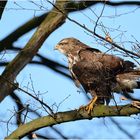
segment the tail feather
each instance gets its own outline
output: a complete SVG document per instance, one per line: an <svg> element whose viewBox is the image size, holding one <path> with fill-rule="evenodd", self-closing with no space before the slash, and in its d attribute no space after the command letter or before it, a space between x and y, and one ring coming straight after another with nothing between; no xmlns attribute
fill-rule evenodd
<svg viewBox="0 0 140 140"><path fill-rule="evenodd" d="M127 92L133 92L133 89L140 89L140 70L134 70L132 71L131 71L119 74L116 76L116 80L117 84L115 85L114 90L116 92L126 91Z"/></svg>

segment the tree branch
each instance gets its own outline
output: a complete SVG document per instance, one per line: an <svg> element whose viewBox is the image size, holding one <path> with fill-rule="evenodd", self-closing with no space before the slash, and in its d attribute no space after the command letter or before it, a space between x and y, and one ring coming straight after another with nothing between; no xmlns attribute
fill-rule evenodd
<svg viewBox="0 0 140 140"><path fill-rule="evenodd" d="M7 0L3 1L0 1L0 19L1 19L3 12L7 2Z"/></svg>
<svg viewBox="0 0 140 140"><path fill-rule="evenodd" d="M66 122L74 121L78 120L91 119L97 117L115 116L129 116L133 114L137 114L140 113L140 110L136 108L131 106L132 105L118 106L109 106L100 105L96 106L90 116L84 109L68 111L64 112L59 112L53 115L56 117L54 117L50 116L50 115L36 119L23 125L22 125L18 128L11 134L5 139L17 139L22 138L28 134L29 133L39 129L42 128L58 124Z"/></svg>
<svg viewBox="0 0 140 140"><path fill-rule="evenodd" d="M8 95L13 92L14 89L15 91L15 87L8 83L7 81L9 81L12 83L13 83L16 77L19 73L32 59L36 54L39 49L45 40L52 32L63 24L67 16L68 12L65 8L65 7L69 1L68 0L62 1L60 1L58 0L54 6L54 8L49 12L44 20L38 28L32 37L24 48L8 65L2 74L2 75L0 78L0 87L1 85L0 94L0 102ZM8 80L6 81L4 79L6 79Z"/></svg>
<svg viewBox="0 0 140 140"><path fill-rule="evenodd" d="M82 1L82 0L76 3L77 2L69 2L66 7L66 9L70 12L74 12L80 10L84 10L86 8L100 3L101 4L107 3L106 4L106 5L113 6L128 6L126 5L133 6L139 6L140 4L140 2L138 1L123 1L117 2L102 0L103 1L93 0L86 0Z"/></svg>
<svg viewBox="0 0 140 140"><path fill-rule="evenodd" d="M43 20L44 20L48 13L46 13L38 17L36 17L30 20L24 24L20 27L18 28L2 40L0 42L0 51L2 51L6 49L10 49L13 43L13 42L17 41L17 39L21 37L21 36L25 34L36 27L40 25Z"/></svg>
<svg viewBox="0 0 140 140"><path fill-rule="evenodd" d="M19 73L32 59L36 54L46 39L52 32L63 24L65 19L65 16L54 8L53 9L50 13L49 13L45 19L38 28L34 34L26 45L22 51L20 51L18 55L8 64L6 68L2 74L0 81L0 100L1 102L4 98L15 90L15 87L7 82L8 80L9 81L12 83L13 83L16 77ZM67 13L63 8L66 1L60 1L62 2L57 1L56 3L57 7L62 10L66 15ZM8 79L6 80L3 79Z"/></svg>
<svg viewBox="0 0 140 140"><path fill-rule="evenodd" d="M18 28L2 40L0 42L0 51L3 51L5 49L10 49L12 44L13 44L13 42L17 41L18 37L19 38L26 33L33 29L41 24L41 23L45 18L48 14L49 13L46 13L38 17L36 17L30 20ZM79 2L78 4L74 2L69 2L63 6L65 9L66 10L69 12L83 10L87 8L87 6L91 6L95 3L90 2L86 7L84 2L80 2L80 8L79 6ZM73 8L71 7L74 6Z"/></svg>
<svg viewBox="0 0 140 140"><path fill-rule="evenodd" d="M133 6L139 6L140 5L140 1L124 1L126 0L118 2L107 1L106 4L112 6L128 6L126 5Z"/></svg>

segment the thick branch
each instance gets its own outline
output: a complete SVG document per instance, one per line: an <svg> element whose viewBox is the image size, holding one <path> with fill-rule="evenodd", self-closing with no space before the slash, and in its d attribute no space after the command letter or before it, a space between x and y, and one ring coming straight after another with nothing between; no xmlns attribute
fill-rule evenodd
<svg viewBox="0 0 140 140"><path fill-rule="evenodd" d="M15 87L14 87L6 81L14 82L14 80L19 73L32 59L36 54L39 49L45 40L52 32L63 24L65 19L66 19L68 10L65 9L68 1L67 0L65 1L58 1L54 7L52 11L49 12L45 19L38 28L37 30L24 48L14 59L11 63L8 64L8 65L2 74L2 75L0 78L0 100L1 102L4 98L15 90ZM7 81L4 80L7 79Z"/></svg>
<svg viewBox="0 0 140 140"><path fill-rule="evenodd" d="M139 6L140 5L140 1L132 1L134 0L130 1L124 1L126 0L117 2L107 1L106 3L107 5L114 6L128 6L126 5L133 6Z"/></svg>
<svg viewBox="0 0 140 140"><path fill-rule="evenodd" d="M0 19L1 19L3 12L7 2L7 0L3 1L0 1Z"/></svg>
<svg viewBox="0 0 140 140"><path fill-rule="evenodd" d="M133 6L139 6L140 4L140 2L138 1L122 1L118 2L108 1L103 0L105 1L91 0L85 0L83 1L81 0L79 3L71 2L68 3L66 7L69 12L72 12L80 10L84 10L86 8L100 3L103 4L106 2L106 5L113 6L124 6L128 5Z"/></svg>
<svg viewBox="0 0 140 140"><path fill-rule="evenodd" d="M129 106L131 105L123 106L108 106L98 105L100 106L96 106L90 116L89 114L88 116L87 112L82 109L81 109L78 111L76 110L64 112L59 112L55 114L54 113L54 117L48 116L42 117L34 120L26 124L22 125L16 130L5 139L17 139L21 138L25 136L29 133L39 129L42 128L58 124L66 122L74 121L78 120L91 119L97 117L115 116L129 116L133 114L137 114L140 113L140 110L136 108Z"/></svg>
<svg viewBox="0 0 140 140"><path fill-rule="evenodd" d="M5 49L10 48L13 42L15 41L20 37L31 30L36 27L43 21L47 14L48 13L44 14L38 17L36 17L30 20L26 23L20 27L18 28L13 32L5 38L4 39L0 41L0 51L4 50ZM71 12L83 10L89 7L99 3L104 3L104 1L98 1L94 0L96 1L82 1L78 3L72 2L70 2L64 6L65 10L68 10L66 11ZM113 6L130 5L140 5L140 2L136 1L127 1L117 2L113 2L107 1L106 4L109 5Z"/></svg>
<svg viewBox="0 0 140 140"><path fill-rule="evenodd" d="M21 37L21 36L25 34L36 27L40 25L43 20L44 20L47 15L48 14L44 14L38 17L36 17L30 20L24 24L20 27L18 28L2 40L0 42L0 51L4 51L2 50L7 49L13 48L10 46L12 46L13 42L17 41L17 39Z"/></svg>
<svg viewBox="0 0 140 140"><path fill-rule="evenodd" d="M4 50L5 49L10 47L12 43L18 39L20 37L29 31L36 27L43 21L47 14L47 13L39 17L36 17L30 20L22 26L18 28L13 32L1 41L0 42L0 51ZM78 3L73 2L69 2L68 4L64 6L66 11L71 12L83 10L89 7L99 3L104 3L104 1L98 1L95 0L91 1L82 1ZM130 6L134 5L140 5L140 2L136 1L130 1L114 2L106 1L106 4L112 6L113 6L132 5Z"/></svg>
<svg viewBox="0 0 140 140"><path fill-rule="evenodd" d="M2 40L0 42L0 51L3 51L5 49L10 49L12 44L13 44L13 42L17 41L17 39L21 37L23 35L36 27L40 25L43 20L44 20L48 13L46 13L38 17L36 17L30 20L24 24L20 27L18 28ZM90 2L90 5L88 4L86 7L85 4L83 2L79 2L82 4L80 4L80 8L76 8L79 7L79 4L77 4L74 2L69 2L69 3L62 7L66 8L64 9L67 10L69 12L83 10L87 8L87 6L90 6L94 5L92 4L94 3ZM74 6L74 8L71 7Z"/></svg>
<svg viewBox="0 0 140 140"><path fill-rule="evenodd" d="M14 90L15 87L7 82L9 80L12 84L19 73L32 59L36 54L42 45L43 43L50 34L61 25L64 23L65 17L62 13L58 12L54 7L53 10L49 13L45 19L38 28L27 44L24 48L8 65L2 74L0 81L0 101L1 101ZM57 7L58 7L66 14L67 14L65 10L63 9L64 5L66 2L64 1L62 2L56 2ZM6 82L5 78L6 79L8 80Z"/></svg>

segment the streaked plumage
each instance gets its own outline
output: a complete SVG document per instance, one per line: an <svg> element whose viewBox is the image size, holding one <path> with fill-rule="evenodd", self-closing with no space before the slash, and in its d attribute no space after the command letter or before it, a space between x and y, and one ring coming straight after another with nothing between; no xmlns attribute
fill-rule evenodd
<svg viewBox="0 0 140 140"><path fill-rule="evenodd" d="M134 67L135 67L134 63L133 63L129 61L125 61L119 57L101 52L100 50L93 48L90 47L85 44L74 38L67 38L62 40L57 44L56 49L57 49L62 53L67 56L69 64L69 69L73 78L75 82L76 86L82 85L86 92L88 92L92 95L94 99L97 98L94 102L99 103L105 103L106 101L107 105L112 97L112 93L115 92L133 92L133 88L140 88L140 85L138 81L140 76L140 71L135 70Z"/></svg>

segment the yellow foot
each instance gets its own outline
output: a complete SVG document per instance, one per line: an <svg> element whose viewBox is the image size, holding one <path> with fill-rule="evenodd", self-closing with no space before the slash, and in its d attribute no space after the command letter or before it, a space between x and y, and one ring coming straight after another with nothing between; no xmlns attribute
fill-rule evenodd
<svg viewBox="0 0 140 140"><path fill-rule="evenodd" d="M78 111L82 109L86 110L88 113L88 114L92 114L91 113L94 107L96 101L98 97L95 95L95 97L90 101L88 105L84 106L81 106L78 110Z"/></svg>
<svg viewBox="0 0 140 140"><path fill-rule="evenodd" d="M132 103L132 107L133 106L139 109L140 109L140 101L132 101L131 105Z"/></svg>
<svg viewBox="0 0 140 140"><path fill-rule="evenodd" d="M89 103L86 107L85 105L85 109L88 113L88 115L89 113L90 115L93 110L95 103L97 99L97 96L95 96Z"/></svg>
<svg viewBox="0 0 140 140"><path fill-rule="evenodd" d="M78 111L83 110L87 111L89 115L90 113L91 115L92 110L93 112L94 105L93 105L89 103L88 105L84 106L80 106L78 110Z"/></svg>
<svg viewBox="0 0 140 140"><path fill-rule="evenodd" d="M93 112L94 105L91 103L89 103L86 107L85 105L85 110L89 113L87 114L91 114L92 110Z"/></svg>

